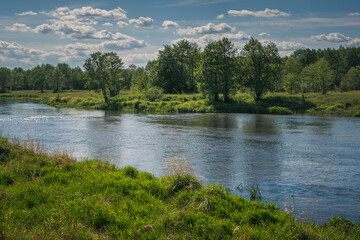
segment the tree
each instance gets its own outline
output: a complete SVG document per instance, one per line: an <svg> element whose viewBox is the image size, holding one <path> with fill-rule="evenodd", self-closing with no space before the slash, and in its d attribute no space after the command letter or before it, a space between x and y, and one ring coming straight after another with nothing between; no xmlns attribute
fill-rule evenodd
<svg viewBox="0 0 360 240"><path fill-rule="evenodd" d="M358 67L352 67L344 77L340 85L340 89L343 91L358 90L360 90L360 66L356 66Z"/></svg>
<svg viewBox="0 0 360 240"><path fill-rule="evenodd" d="M149 66L150 68L149 73L150 79L150 83L154 86L162 88L166 93L171 93L194 92L196 88L195 79L195 70L199 60L200 49L196 44L190 43L186 40L182 40L176 44L171 45L165 45L163 50L159 51L159 55L156 61L151 63Z"/></svg>
<svg viewBox="0 0 360 240"><path fill-rule="evenodd" d="M24 89L24 83L23 85L25 72L21 67L17 67L12 70L12 80L11 89L14 91L20 89Z"/></svg>
<svg viewBox="0 0 360 240"><path fill-rule="evenodd" d="M1 93L5 93L6 91L6 87L10 84L11 78L11 70L5 67L1 67L0 70L0 81L1 89Z"/></svg>
<svg viewBox="0 0 360 240"><path fill-rule="evenodd" d="M224 97L224 101L229 101L229 96L232 91L235 91L235 61L236 49L234 49L234 44L227 38L220 39L221 40L207 44L202 55L202 58L200 72L200 91L205 95L210 96L214 101L218 100L219 93L222 93Z"/></svg>
<svg viewBox="0 0 360 240"><path fill-rule="evenodd" d="M65 80L65 76L64 75L59 69L60 68L56 68L52 71L51 75L52 87L54 93L57 93L61 91Z"/></svg>
<svg viewBox="0 0 360 240"><path fill-rule="evenodd" d="M116 53L112 52L106 53L97 52L90 55L92 56L86 60L84 65L88 78L87 85L95 88L100 89L103 95L105 102L109 101L108 92L110 95L110 97L115 96L119 92L121 84L121 76L123 65L122 59L118 57Z"/></svg>
<svg viewBox="0 0 360 240"><path fill-rule="evenodd" d="M334 72L330 67L326 60L324 58L320 58L314 65L315 68L315 72L316 70L314 78L315 82L319 85L322 92L322 94L326 94L334 80Z"/></svg>
<svg viewBox="0 0 360 240"><path fill-rule="evenodd" d="M290 93L298 93L301 89L301 78L300 76L302 68L301 62L299 60L291 58L288 58L285 62L283 67L282 72L283 77L282 78L285 90Z"/></svg>
<svg viewBox="0 0 360 240"><path fill-rule="evenodd" d="M242 66L242 85L247 88L255 94L255 100L259 101L265 93L273 88L277 80L279 80L281 67L281 59L275 44L271 43L264 47L262 45L257 39L251 38L248 43L244 47L242 53L243 57Z"/></svg>
<svg viewBox="0 0 360 240"><path fill-rule="evenodd" d="M44 67L37 65L39 66L37 66L31 70L31 76L32 84L35 89L40 89L43 94L44 90L44 87L46 79L46 73Z"/></svg>

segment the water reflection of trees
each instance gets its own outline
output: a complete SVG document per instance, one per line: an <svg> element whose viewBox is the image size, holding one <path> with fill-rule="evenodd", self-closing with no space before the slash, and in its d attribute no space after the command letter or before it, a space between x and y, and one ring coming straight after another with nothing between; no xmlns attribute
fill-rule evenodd
<svg viewBox="0 0 360 240"><path fill-rule="evenodd" d="M283 145L281 137L281 130L278 125L277 117L264 115L250 115L242 126L243 140L243 147L244 149L242 157L244 162L244 171L247 181L254 182L259 182L273 180L277 179L280 175L282 161L281 157L281 153Z"/></svg>

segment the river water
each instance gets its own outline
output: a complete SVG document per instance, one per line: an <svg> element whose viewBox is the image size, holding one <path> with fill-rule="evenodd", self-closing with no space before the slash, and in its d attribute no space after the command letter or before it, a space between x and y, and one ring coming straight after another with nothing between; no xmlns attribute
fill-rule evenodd
<svg viewBox="0 0 360 240"><path fill-rule="evenodd" d="M166 115L142 114L126 114L118 112L82 110L67 108L57 108L32 102L0 100L0 134L25 139L29 136L44 143L48 149L68 149L79 159L88 158L96 158L108 161L119 167L130 165L158 176L163 176L168 171L166 166L169 160L175 157L185 158L192 168L195 175L204 184L216 183L230 189L232 193L241 195L248 198L250 194L246 191L240 192L236 187L240 184L245 187L258 184L263 200L275 202L284 210L284 203L288 203L298 216L303 216L304 210L311 219L321 223L333 216L344 216L358 222L360 214L360 119L304 116L283 116L240 114L188 114Z"/></svg>

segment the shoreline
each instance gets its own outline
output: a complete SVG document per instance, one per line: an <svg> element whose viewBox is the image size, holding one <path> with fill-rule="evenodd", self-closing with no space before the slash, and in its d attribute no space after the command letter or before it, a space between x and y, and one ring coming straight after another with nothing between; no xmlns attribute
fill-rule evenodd
<svg viewBox="0 0 360 240"><path fill-rule="evenodd" d="M314 93L305 94L304 101L301 95L292 95L285 93L274 93L266 95L263 100L259 102L255 102L249 94L238 94L232 97L232 101L228 103L221 102L210 102L198 94L191 94L165 95L161 96L157 99L151 101L141 94L130 94L127 92L121 93L113 98L107 103L101 98L101 94L86 90L66 91L59 93L53 93L49 91L42 93L36 90L27 90L0 94L0 99L27 99L37 101L51 106L60 107L70 107L84 109L117 110L116 111L139 113L199 113L238 113L261 114L300 115L327 116L354 117L360 117L360 91L346 92L342 93L336 92L331 92L325 95Z"/></svg>

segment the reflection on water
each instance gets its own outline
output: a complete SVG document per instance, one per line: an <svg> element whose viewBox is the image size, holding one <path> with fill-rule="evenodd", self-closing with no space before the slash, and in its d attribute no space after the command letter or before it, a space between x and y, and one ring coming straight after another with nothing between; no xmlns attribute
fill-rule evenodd
<svg viewBox="0 0 360 240"><path fill-rule="evenodd" d="M360 120L344 118L324 118L304 116L282 116L235 114L189 114L167 115L123 114L116 112L92 111L58 108L28 102L0 101L0 134L24 138L28 135L40 139L51 149L64 147L73 151L75 156L79 156L106 160L120 167L131 165L141 170L150 172L158 176L164 175L166 161L175 156L185 157L192 167L197 177L205 184L217 183L234 190L241 183L245 185L258 184L265 199L278 202L282 208L284 202L293 203L293 196L298 213L306 209L309 201L311 205L311 216L318 221L325 220L334 215L342 215L357 221L360 214L360 187L358 183L360 176L359 148L360 136Z"/></svg>

